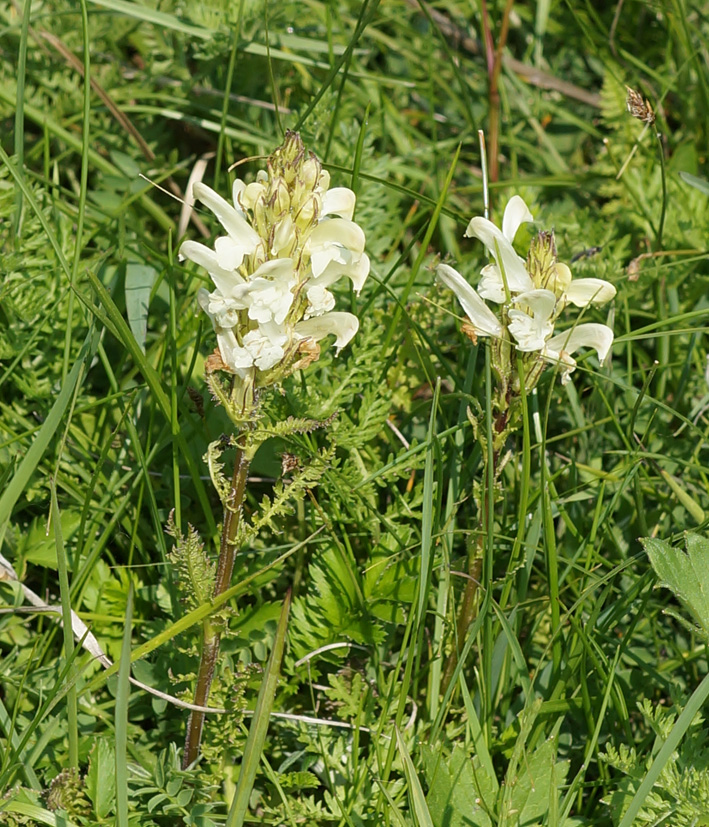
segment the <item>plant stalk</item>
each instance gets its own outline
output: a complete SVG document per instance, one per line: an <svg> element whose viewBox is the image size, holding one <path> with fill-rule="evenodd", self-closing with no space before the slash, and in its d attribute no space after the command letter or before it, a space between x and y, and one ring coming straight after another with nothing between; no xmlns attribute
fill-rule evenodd
<svg viewBox="0 0 709 827"><path fill-rule="evenodd" d="M507 0L503 16L494 56L491 61L489 51L488 52L489 96L489 123L490 151L489 155L490 171L490 181L497 182L499 178L499 148L500 104L499 79L502 67L503 52L505 47L509 31L509 19L515 0ZM492 42L491 36L486 42L487 45Z"/></svg>
<svg viewBox="0 0 709 827"><path fill-rule="evenodd" d="M468 574L462 602L459 609L456 625L456 645L446 661L441 681L441 691L444 695L458 663L459 655L464 646L467 632L476 616L477 606L477 595L483 573L483 562L488 551L487 540L492 517L492 510L495 504L494 483L496 479L501 446L496 444L508 425L509 409L510 401L508 397L506 409L497 415L492 423L493 449L488 460L484 465L482 479L489 483L489 489L482 498L479 521L480 528L476 540L470 544L468 551Z"/></svg>
<svg viewBox="0 0 709 827"><path fill-rule="evenodd" d="M251 458L246 449L247 434L242 434L238 441L230 494L224 505L224 519L213 596L217 597L230 587L236 553L236 539L241 516L248 472ZM200 662L193 704L206 707L216 666L220 645L220 632L211 619L207 618L203 624L203 634ZM187 768L198 758L205 717L205 712L193 710L189 715L182 765L183 769Z"/></svg>

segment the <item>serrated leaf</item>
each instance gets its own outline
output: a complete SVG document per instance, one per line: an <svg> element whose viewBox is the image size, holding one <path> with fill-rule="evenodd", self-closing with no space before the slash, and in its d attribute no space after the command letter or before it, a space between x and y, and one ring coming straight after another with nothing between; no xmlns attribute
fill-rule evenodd
<svg viewBox="0 0 709 827"><path fill-rule="evenodd" d="M709 541L694 533L687 533L685 537L686 551L673 547L665 541L653 538L646 538L642 541L651 563L660 581L660 585L671 590L693 615L705 633L709 636Z"/></svg>
<svg viewBox="0 0 709 827"><path fill-rule="evenodd" d="M462 748L456 747L448 758L440 750L426 744L422 749L422 753L429 791L427 797L428 808L435 827L492 827L492 822L486 810L494 807L495 795L493 784L477 758L471 758Z"/></svg>
<svg viewBox="0 0 709 827"><path fill-rule="evenodd" d="M89 768L86 778L86 787L87 793L93 804L96 815L100 819L107 817L114 807L116 790L115 763L113 745L105 738L99 738L95 743L89 758Z"/></svg>
<svg viewBox="0 0 709 827"><path fill-rule="evenodd" d="M513 786L510 814L515 813L512 824L533 824L540 821L548 814L552 797L557 796L560 789L565 783L568 766L568 761L556 762L557 749L556 744L551 738L542 744L521 764L519 774L511 782Z"/></svg>

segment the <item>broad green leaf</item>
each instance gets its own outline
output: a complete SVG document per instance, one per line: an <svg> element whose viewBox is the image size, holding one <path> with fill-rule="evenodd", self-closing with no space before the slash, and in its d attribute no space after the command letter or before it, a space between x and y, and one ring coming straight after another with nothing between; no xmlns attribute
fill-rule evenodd
<svg viewBox="0 0 709 827"><path fill-rule="evenodd" d="M89 760L89 768L86 778L86 791L94 806L96 816L101 819L109 815L114 806L116 793L115 757L113 746L107 738L100 738L95 741Z"/></svg>
<svg viewBox="0 0 709 827"><path fill-rule="evenodd" d="M543 820L550 810L552 797L559 797L565 782L568 769L568 761L556 762L557 747L554 739L548 739L520 764L518 775L511 782L513 789L511 797L511 807L508 815L515 816L507 823L514 824L534 824Z"/></svg>
<svg viewBox="0 0 709 827"><path fill-rule="evenodd" d="M709 635L709 541L694 533L687 533L685 537L686 551L673 547L665 541L653 538L646 538L642 541L651 563L660 581L660 585L671 590L693 615L706 634Z"/></svg>
<svg viewBox="0 0 709 827"><path fill-rule="evenodd" d="M125 286L126 314L132 332L141 349L145 354L145 343L147 332L147 320L151 291L157 275L156 271L153 267L135 262L126 263Z"/></svg>
<svg viewBox="0 0 709 827"><path fill-rule="evenodd" d="M56 570L57 566L57 558L55 538L47 535L47 524L46 517L40 517L33 520L28 531L18 544L17 553L18 564L16 567L19 574L23 562ZM70 510L61 510L61 530L65 543L69 543L79 527L81 520L80 514Z"/></svg>
<svg viewBox="0 0 709 827"><path fill-rule="evenodd" d="M449 757L441 749L426 745L421 749L429 791L427 797L428 809L435 827L492 827L493 823L488 813L493 810L495 799L495 786L476 756L470 757L461 747L455 747Z"/></svg>

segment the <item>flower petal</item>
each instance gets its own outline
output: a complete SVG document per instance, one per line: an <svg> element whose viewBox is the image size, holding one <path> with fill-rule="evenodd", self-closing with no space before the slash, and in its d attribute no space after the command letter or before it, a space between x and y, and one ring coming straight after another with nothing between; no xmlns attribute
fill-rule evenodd
<svg viewBox="0 0 709 827"><path fill-rule="evenodd" d="M594 323L583 323L556 335L549 339L546 344L545 355L553 361L559 361L566 354L572 354L582 347L590 347L596 350L600 364L603 365L612 345L614 336L613 331L606 325Z"/></svg>
<svg viewBox="0 0 709 827"><path fill-rule="evenodd" d="M514 195L508 202L504 212L502 224L502 234L512 243L521 224L533 221L533 217L526 204L520 196Z"/></svg>
<svg viewBox="0 0 709 827"><path fill-rule="evenodd" d="M250 318L260 323L275 322L277 326L283 323L292 305L293 299L292 289L295 285L295 277L293 267L293 260L289 258L282 258L264 262L255 272L248 283L240 290L240 296L248 305Z"/></svg>
<svg viewBox="0 0 709 827"><path fill-rule="evenodd" d="M541 288L537 288L515 296L514 304L524 306L533 312L534 316L547 319L551 317L554 311L556 304L556 296L552 291Z"/></svg>
<svg viewBox="0 0 709 827"><path fill-rule="evenodd" d="M614 298L617 292L615 287L610 283L604 280L595 278L585 278L572 280L564 295L565 299L578 307L584 307L590 304L604 304Z"/></svg>
<svg viewBox="0 0 709 827"><path fill-rule="evenodd" d="M505 303L506 299L503 280L497 264L491 263L482 268L481 273L482 278L478 284L477 291L482 298L500 304Z"/></svg>
<svg viewBox="0 0 709 827"><path fill-rule="evenodd" d="M509 310L509 323L508 327L510 334L515 340L517 350L524 352L531 352L543 350L547 340L553 332L554 326L553 314L556 304L555 294L545 289L536 289L518 296L515 301L515 307Z"/></svg>
<svg viewBox="0 0 709 827"><path fill-rule="evenodd" d="M313 277L307 282L311 286L316 286L326 288L333 284L337 279L344 275L350 279L355 293L359 294L370 272L370 261L367 254L363 253L352 261L345 263L337 261L331 261L317 278Z"/></svg>
<svg viewBox="0 0 709 827"><path fill-rule="evenodd" d="M490 221L481 217L474 217L470 222L466 231L465 236L474 236L480 239L494 258L500 268L504 268L504 273L510 292L514 294L529 291L535 287L526 269L524 260L517 254L508 238Z"/></svg>
<svg viewBox="0 0 709 827"><path fill-rule="evenodd" d="M500 336L502 332L500 321L485 303L481 297L455 269L448 265L441 263L436 270L436 275L443 284L454 292L466 315L470 321L477 334L483 336Z"/></svg>
<svg viewBox="0 0 709 827"><path fill-rule="evenodd" d="M188 259L207 270L218 290L225 296L231 296L236 287L245 283L244 279L235 271L225 269L220 266L215 251L205 245L195 241L187 240L181 245L178 256L180 260Z"/></svg>
<svg viewBox="0 0 709 827"><path fill-rule="evenodd" d="M296 323L295 332L303 338L313 338L316 342L328 335L336 335L335 345L338 351L347 344L355 335L359 326L359 319L351 313L334 311Z"/></svg>
<svg viewBox="0 0 709 827"><path fill-rule="evenodd" d="M217 193L209 187L201 182L195 182L193 189L194 195L212 211L229 235L243 246L247 255L254 251L261 241L260 236L248 223L241 212L236 209Z"/></svg>
<svg viewBox="0 0 709 827"><path fill-rule="evenodd" d="M322 199L322 216L332 215L336 215L344 219L352 220L356 201L356 197L353 191L344 187L338 187L327 190Z"/></svg>

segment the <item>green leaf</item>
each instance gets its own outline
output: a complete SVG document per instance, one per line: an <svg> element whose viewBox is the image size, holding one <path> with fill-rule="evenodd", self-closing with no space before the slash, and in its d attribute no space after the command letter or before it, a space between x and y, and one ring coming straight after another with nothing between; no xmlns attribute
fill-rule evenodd
<svg viewBox="0 0 709 827"><path fill-rule="evenodd" d="M533 824L542 821L550 810L552 798L557 797L565 782L568 769L568 761L556 762L557 745L554 739L548 739L520 764L520 772L511 782L513 788L510 813L515 813L514 819L509 823L518 824Z"/></svg>
<svg viewBox="0 0 709 827"><path fill-rule="evenodd" d="M126 263L125 286L126 314L132 333L144 354L147 331L147 318L151 291L157 275L156 271L153 267L135 262Z"/></svg>
<svg viewBox="0 0 709 827"><path fill-rule="evenodd" d="M57 566L57 557L55 539L47 535L46 526L46 517L38 517L32 521L28 530L18 543L17 556L18 563L24 562L39 566L56 570ZM70 542L79 527L81 520L80 514L70 510L61 510L61 530L65 543Z"/></svg>
<svg viewBox="0 0 709 827"><path fill-rule="evenodd" d="M252 719L246 744L244 748L241 768L236 789L227 820L227 827L239 827L243 825L257 771L264 748L270 717L274 702L285 644L291 599L289 591L284 601L272 652L268 662Z"/></svg>
<svg viewBox="0 0 709 827"><path fill-rule="evenodd" d="M709 194L709 182L705 179L696 176L684 171L680 171L679 174L682 179L688 184L705 194Z"/></svg>
<svg viewBox="0 0 709 827"><path fill-rule="evenodd" d="M404 741L398 729L396 729L396 736L399 752L404 765L404 770L408 784L413 813L416 818L416 824L422 827L434 827L434 826L416 770L407 749Z"/></svg>
<svg viewBox="0 0 709 827"><path fill-rule="evenodd" d="M494 784L476 756L471 758L465 750L457 746L447 758L439 747L424 745L422 752L429 792L427 798L428 808L435 827L492 827L493 823L488 814L494 805L495 795Z"/></svg>
<svg viewBox="0 0 709 827"><path fill-rule="evenodd" d="M685 533L686 553L680 549L672 547L666 541L647 537L642 541L651 563L660 581L660 585L671 590L692 614L706 634L709 636L709 541L694 533Z"/></svg>
<svg viewBox="0 0 709 827"><path fill-rule="evenodd" d="M115 760L114 748L107 738L99 738L95 743L90 756L88 772L86 778L86 785L87 793L93 804L96 816L100 819L109 815L114 806L116 791Z"/></svg>

